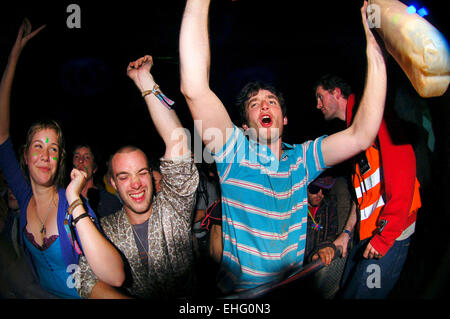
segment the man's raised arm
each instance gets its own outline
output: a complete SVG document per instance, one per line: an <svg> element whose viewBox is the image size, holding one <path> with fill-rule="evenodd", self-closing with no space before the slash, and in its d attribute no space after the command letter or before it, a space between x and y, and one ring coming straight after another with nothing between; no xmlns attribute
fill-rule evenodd
<svg viewBox="0 0 450 319"><path fill-rule="evenodd" d="M324 160L326 165L331 166L341 162L365 150L371 146L376 137L379 130L383 115L386 96L387 83L386 66L382 51L369 27L367 20L367 1L364 1L364 5L361 9L362 20L367 43L366 51L367 57L367 70L365 87L358 111L351 126L345 130L339 132L329 136L323 140L322 149Z"/></svg>
<svg viewBox="0 0 450 319"><path fill-rule="evenodd" d="M164 158L171 159L185 155L189 151L188 146L187 136L175 112L166 101L161 101L158 95L162 98L162 92L157 86L150 71L153 64L153 60L151 56L147 55L133 62L130 62L127 68L127 75L133 80L140 91L144 96L150 115L154 124L166 147Z"/></svg>
<svg viewBox="0 0 450 319"><path fill-rule="evenodd" d="M227 140L227 128L231 128L233 125L225 107L216 95L211 90L209 86L210 53L208 27L209 0L187 0L180 31L180 61L181 91L185 97L193 118L196 123L196 127L206 146L212 151L218 151ZM207 129L211 129L208 134L204 134ZM229 135L232 130L228 130Z"/></svg>

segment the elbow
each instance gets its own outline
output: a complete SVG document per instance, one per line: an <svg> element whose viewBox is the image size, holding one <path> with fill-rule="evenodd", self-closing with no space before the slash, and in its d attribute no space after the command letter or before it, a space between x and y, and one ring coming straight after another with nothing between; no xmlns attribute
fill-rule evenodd
<svg viewBox="0 0 450 319"><path fill-rule="evenodd" d="M358 146L359 146L359 152L361 152L365 151L370 148L373 144L375 140L375 138L371 138L369 137L362 140L361 140Z"/></svg>
<svg viewBox="0 0 450 319"><path fill-rule="evenodd" d="M104 282L114 287L120 287L124 284L125 278L125 274L123 270L121 270L111 278L110 279L109 281L106 281Z"/></svg>
<svg viewBox="0 0 450 319"><path fill-rule="evenodd" d="M210 90L208 85L205 84L205 85L194 83L191 81L182 81L180 86L180 90L183 95L187 101L192 101L197 99L203 96Z"/></svg>

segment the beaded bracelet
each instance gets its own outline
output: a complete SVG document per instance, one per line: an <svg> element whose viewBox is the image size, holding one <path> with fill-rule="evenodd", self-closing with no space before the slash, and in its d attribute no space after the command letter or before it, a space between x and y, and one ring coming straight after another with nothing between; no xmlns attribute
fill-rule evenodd
<svg viewBox="0 0 450 319"><path fill-rule="evenodd" d="M170 111L171 107L175 102L171 100L164 95L159 88L159 85L155 84L152 90L147 90L143 92L142 93L143 98L144 97L150 94L154 94Z"/></svg>

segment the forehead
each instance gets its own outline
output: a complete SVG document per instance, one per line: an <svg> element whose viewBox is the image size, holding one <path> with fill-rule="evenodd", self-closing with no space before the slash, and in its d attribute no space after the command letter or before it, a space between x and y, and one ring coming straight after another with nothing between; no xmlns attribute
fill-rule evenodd
<svg viewBox="0 0 450 319"><path fill-rule="evenodd" d="M264 89L260 89L256 92L251 92L246 102L247 106L251 101L262 99L276 99L278 102L278 97L272 92L268 90Z"/></svg>
<svg viewBox="0 0 450 319"><path fill-rule="evenodd" d="M79 147L75 150L74 155L77 154L83 155L88 154L92 156L93 155L91 149L89 147L83 146L81 147Z"/></svg>
<svg viewBox="0 0 450 319"><path fill-rule="evenodd" d="M260 98L269 97L273 97L277 98L277 96L272 92L266 89L260 89L256 92L252 92L249 97L248 100L252 99L253 98Z"/></svg>
<svg viewBox="0 0 450 319"><path fill-rule="evenodd" d="M40 129L35 132L32 137L32 142L36 141L40 141L46 143L55 143L57 144L58 139L57 134L54 129L47 128L43 128L45 129Z"/></svg>
<svg viewBox="0 0 450 319"><path fill-rule="evenodd" d="M112 170L114 175L120 173L134 173L144 168L148 169L148 165L146 156L140 150L135 150L135 151L119 153L115 154L111 162L112 166Z"/></svg>

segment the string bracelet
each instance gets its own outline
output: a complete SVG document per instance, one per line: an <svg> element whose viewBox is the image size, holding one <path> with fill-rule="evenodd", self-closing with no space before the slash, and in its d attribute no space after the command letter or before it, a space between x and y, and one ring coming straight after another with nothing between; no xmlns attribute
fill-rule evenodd
<svg viewBox="0 0 450 319"><path fill-rule="evenodd" d="M93 223L94 221L93 219L88 212L87 212L85 213L84 213L77 217L78 218L73 219L72 224L73 227L75 227L77 222L83 218L88 217L90 218Z"/></svg>
<svg viewBox="0 0 450 319"><path fill-rule="evenodd" d="M159 85L155 84L152 90L147 90L143 92L142 93L142 97L144 97L150 94L154 94L161 102L164 106L165 105L169 110L173 108L171 107L175 102L170 99L162 93L159 87Z"/></svg>
<svg viewBox="0 0 450 319"><path fill-rule="evenodd" d="M71 215L74 209L80 205L84 204L83 203L81 199L78 199L76 200L70 204L67 212L68 215Z"/></svg>

